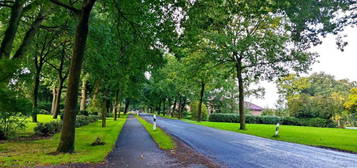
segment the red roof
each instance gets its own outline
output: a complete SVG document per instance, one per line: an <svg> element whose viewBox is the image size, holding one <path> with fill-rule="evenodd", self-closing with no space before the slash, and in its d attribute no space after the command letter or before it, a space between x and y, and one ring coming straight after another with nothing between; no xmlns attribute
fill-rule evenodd
<svg viewBox="0 0 357 168"><path fill-rule="evenodd" d="M255 104L249 102L245 102L246 108L253 111L262 111L265 109Z"/></svg>

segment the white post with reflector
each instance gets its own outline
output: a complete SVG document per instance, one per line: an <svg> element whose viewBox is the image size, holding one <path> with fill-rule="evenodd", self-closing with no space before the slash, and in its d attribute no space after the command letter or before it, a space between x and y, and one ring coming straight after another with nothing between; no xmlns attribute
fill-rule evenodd
<svg viewBox="0 0 357 168"><path fill-rule="evenodd" d="M156 115L154 113L153 118L153 130L156 130Z"/></svg>

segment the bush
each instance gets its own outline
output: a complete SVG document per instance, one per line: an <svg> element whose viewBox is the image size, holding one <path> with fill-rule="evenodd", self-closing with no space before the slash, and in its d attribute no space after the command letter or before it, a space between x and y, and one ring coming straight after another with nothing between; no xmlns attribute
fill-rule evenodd
<svg viewBox="0 0 357 168"><path fill-rule="evenodd" d="M89 112L85 110L80 110L82 111L79 111L78 115L82 115L87 116L89 115Z"/></svg>
<svg viewBox="0 0 357 168"><path fill-rule="evenodd" d="M283 119L282 124L285 125L292 125L301 126L301 124L300 119L293 117L286 117L284 118Z"/></svg>
<svg viewBox="0 0 357 168"><path fill-rule="evenodd" d="M31 102L24 97L19 95L18 93L13 90L10 90L0 82L0 131L2 135L3 139L11 137L15 135L16 131L16 130L25 128L25 124L26 120L25 120L31 113Z"/></svg>
<svg viewBox="0 0 357 168"><path fill-rule="evenodd" d="M54 135L54 134L59 132L61 130L62 126L62 122L58 121L51 121L53 122L45 123L38 123L36 127L34 129L36 135L43 136L47 136Z"/></svg>
<svg viewBox="0 0 357 168"><path fill-rule="evenodd" d="M286 117L280 118L282 117L270 116L255 116L247 115L246 118L246 123L257 124L273 124L280 123L284 125L306 126L319 127L327 127L334 128L338 126L331 120L319 118L302 118ZM209 115L209 121L218 122L229 122L238 123L240 122L238 114L226 113L218 113L214 114Z"/></svg>
<svg viewBox="0 0 357 168"><path fill-rule="evenodd" d="M84 126L96 121L100 118L99 117L94 115L84 116L86 115L77 115L75 126L78 127Z"/></svg>
<svg viewBox="0 0 357 168"><path fill-rule="evenodd" d="M198 115L199 101L194 101L190 104L191 110L190 109L191 113L191 119L196 120L198 120ZM201 112L201 121L203 121L207 120L208 113L207 108L205 105L205 104L202 103Z"/></svg>
<svg viewBox="0 0 357 168"><path fill-rule="evenodd" d="M5 134L1 129L0 132L0 140L6 140L7 138L5 135Z"/></svg>
<svg viewBox="0 0 357 168"><path fill-rule="evenodd" d="M40 102L38 105L38 114L50 114L51 109L52 107L52 103L50 102Z"/></svg>
<svg viewBox="0 0 357 168"><path fill-rule="evenodd" d="M305 126L320 127L326 127L335 128L337 127L337 123L336 125L332 120L330 120L319 118L309 118L307 119L300 119L301 123L303 124L300 124Z"/></svg>

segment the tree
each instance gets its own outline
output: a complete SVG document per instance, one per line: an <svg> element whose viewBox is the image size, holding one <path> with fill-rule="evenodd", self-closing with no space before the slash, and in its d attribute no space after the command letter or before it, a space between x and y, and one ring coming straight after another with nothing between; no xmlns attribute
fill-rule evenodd
<svg viewBox="0 0 357 168"><path fill-rule="evenodd" d="M344 107L350 112L355 114L356 112L357 114L357 88L352 88L349 95L347 100L344 104Z"/></svg>
<svg viewBox="0 0 357 168"><path fill-rule="evenodd" d="M351 2L342 2L320 1L309 0L304 3L288 0L283 1L278 3L270 1L241 1L229 0L215 1L211 1L196 1L188 5L188 18L185 22L185 42L187 46L195 46L196 42L205 39L209 42L208 49L215 60L220 64L227 64L235 69L238 82L239 93L240 129L245 129L244 104L244 87L255 81L266 79L270 80L285 74L290 70L294 70L298 72L305 71L314 61L316 55L305 52L310 45L319 43L318 34L324 35L329 32L338 32L344 23L343 21L336 23L331 23L331 18L334 18L334 12L341 10L349 10L348 6L352 4ZM310 29L309 25L317 25L322 23L322 28L319 26ZM207 11L203 13L200 11Z"/></svg>
<svg viewBox="0 0 357 168"><path fill-rule="evenodd" d="M74 44L69 73L67 96L65 102L63 126L61 134L60 142L56 152L71 153L74 151L75 125L76 111L75 109L77 104L77 95L82 64L85 50L88 31L88 27L89 17L96 0L83 0L81 10L68 5L56 0L51 0L51 2L68 9L79 17L78 25L77 26L75 35Z"/></svg>
<svg viewBox="0 0 357 168"><path fill-rule="evenodd" d="M57 38L57 34L53 32L45 32L38 34L39 38L43 40L42 41L38 40L36 44L35 42L34 52L35 51L33 55L34 55L33 59L34 59L34 73L33 80L34 82L33 87L34 85L33 92L33 97L32 120L33 122L37 122L37 117L38 95L40 84L40 78L41 72L46 61L50 56L50 55L53 51L54 47L50 47L53 45L53 41Z"/></svg>

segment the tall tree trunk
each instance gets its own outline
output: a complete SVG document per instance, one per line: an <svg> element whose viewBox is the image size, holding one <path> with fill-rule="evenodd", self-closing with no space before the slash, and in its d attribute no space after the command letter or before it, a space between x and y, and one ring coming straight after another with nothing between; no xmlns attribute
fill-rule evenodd
<svg viewBox="0 0 357 168"><path fill-rule="evenodd" d="M23 12L25 0L15 0L15 1L11 9L10 19L8 23L8 26L4 34L4 37L1 44L0 53L0 59L5 58L10 58L10 54L12 49L14 40L16 35L19 23L20 20Z"/></svg>
<svg viewBox="0 0 357 168"><path fill-rule="evenodd" d="M238 81L239 99L239 106L240 124L240 128L241 130L245 130L246 129L245 122L244 105L244 90L243 81L241 65L241 61L239 58L238 61L236 65L237 77Z"/></svg>
<svg viewBox="0 0 357 168"><path fill-rule="evenodd" d="M181 113L180 111L181 117L179 118L183 118L183 112L185 111L185 107L187 102L187 98L185 97L183 97L183 103L181 109Z"/></svg>
<svg viewBox="0 0 357 168"><path fill-rule="evenodd" d="M88 31L88 27L89 17L93 6L96 0L83 0L82 7L81 11L79 15L79 22L76 29L75 39L69 74L67 94L65 102L64 114L63 125L61 133L60 142L56 152L69 153L74 152L75 132L76 109L78 94L77 96L78 91L80 76L83 59L85 50Z"/></svg>
<svg viewBox="0 0 357 168"><path fill-rule="evenodd" d="M177 113L178 113L177 116L179 118L181 118L181 109L182 101L182 97L180 94L178 98L179 99Z"/></svg>
<svg viewBox="0 0 357 168"><path fill-rule="evenodd" d="M87 93L86 94L87 90L87 86L86 88L87 80L85 79L83 79L82 84L81 96L80 105L80 111L82 111L86 109L86 105Z"/></svg>
<svg viewBox="0 0 357 168"><path fill-rule="evenodd" d="M161 98L158 106L159 107L156 107L157 112L158 110L158 115L160 115L162 111L161 112L162 104L162 100Z"/></svg>
<svg viewBox="0 0 357 168"><path fill-rule="evenodd" d="M173 106L171 114L171 117L174 117L176 109L177 102L177 98L175 96Z"/></svg>
<svg viewBox="0 0 357 168"><path fill-rule="evenodd" d="M32 117L32 122L37 122L37 118L38 106L38 96L40 80L40 71L41 70L37 69L35 74L34 83L33 96L33 100Z"/></svg>
<svg viewBox="0 0 357 168"><path fill-rule="evenodd" d="M114 120L116 121L117 120L118 110L120 110L119 95L119 90L117 90L115 94L115 98L114 109Z"/></svg>
<svg viewBox="0 0 357 168"><path fill-rule="evenodd" d="M124 114L127 114L129 108L130 102L130 100L128 99L125 100L125 105Z"/></svg>
<svg viewBox="0 0 357 168"><path fill-rule="evenodd" d="M106 97L103 104L104 104L105 108L105 109L102 110L102 128L105 128L106 126L106 116L110 111L110 101L108 97L107 98L108 94L106 94Z"/></svg>
<svg viewBox="0 0 357 168"><path fill-rule="evenodd" d="M163 108L162 113L163 111L163 116L167 115L166 114L166 106L165 108L166 102L166 97L163 102Z"/></svg>
<svg viewBox="0 0 357 168"><path fill-rule="evenodd" d="M57 98L58 89L55 87L52 89L52 96L53 94L51 109L51 114L52 116L55 114L55 110L56 106L55 108L57 101L58 96Z"/></svg>
<svg viewBox="0 0 357 168"><path fill-rule="evenodd" d="M22 42L22 43L18 49L13 57L14 58L19 58L23 56L27 50L33 40L33 38L38 30L41 24L45 18L45 9L43 6L40 11L34 22L32 23L30 28L26 33Z"/></svg>
<svg viewBox="0 0 357 168"><path fill-rule="evenodd" d="M57 97L53 116L54 119L57 119L58 115L60 112L60 108L61 96L63 88L64 80L65 79L60 79L58 88L57 93L56 97L57 95Z"/></svg>
<svg viewBox="0 0 357 168"><path fill-rule="evenodd" d="M205 84L202 80L201 84L200 99L198 107L198 117L197 121L200 122L202 118L202 106L204 94L205 88Z"/></svg>

